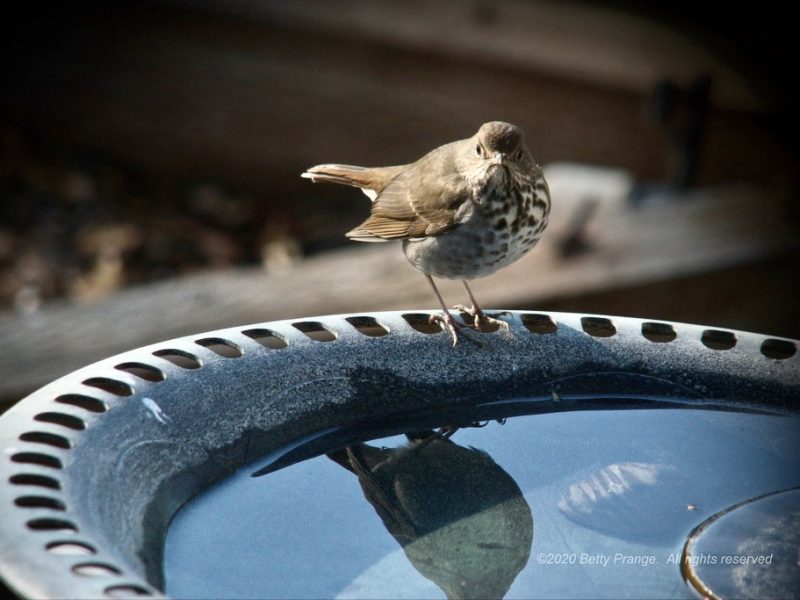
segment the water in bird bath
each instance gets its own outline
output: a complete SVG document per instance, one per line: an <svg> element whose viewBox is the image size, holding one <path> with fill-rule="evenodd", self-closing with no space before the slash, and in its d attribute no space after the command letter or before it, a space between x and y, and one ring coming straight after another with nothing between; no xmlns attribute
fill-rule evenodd
<svg viewBox="0 0 800 600"><path fill-rule="evenodd" d="M177 598L427 598L466 597L548 598L563 597L696 597L682 576L686 540L699 525L745 500L800 486L800 419L794 415L674 408L638 410L598 410L519 416L477 428L461 428L449 439L429 436L429 424L407 423L408 434L386 437L342 448L336 432L326 434L324 453L253 478L254 473L280 464L312 442L310 437L278 453L253 462L184 506L173 519L166 541L164 565L167 594ZM797 559L773 554L771 565ZM759 561L757 544L747 551Z"/></svg>

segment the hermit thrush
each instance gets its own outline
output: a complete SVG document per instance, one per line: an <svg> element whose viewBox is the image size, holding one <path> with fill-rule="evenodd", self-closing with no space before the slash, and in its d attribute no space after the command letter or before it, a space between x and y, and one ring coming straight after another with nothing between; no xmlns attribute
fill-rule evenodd
<svg viewBox="0 0 800 600"><path fill-rule="evenodd" d="M502 598L529 560L534 531L533 514L517 482L485 452L476 448L460 446L432 431L407 434L409 445L390 448L359 444L329 453L328 457L356 475L366 498L376 511L388 531L402 547L412 566L444 591L448 599L475 598Z"/></svg>
<svg viewBox="0 0 800 600"><path fill-rule="evenodd" d="M510 123L495 121L483 124L473 137L440 146L411 164L372 168L335 164L316 165L301 175L314 181L326 181L359 187L373 202L370 215L363 223L346 234L351 240L377 242L402 239L405 257L427 277L444 312L431 318L445 325L456 345L460 326L450 313L433 280L432 276L463 280L472 307L455 307L471 315L477 328L487 322L496 322L508 329L507 323L487 317L477 303L466 280L486 276L516 261L536 244L547 224L550 208L549 190L541 169L535 162L525 144L523 131Z"/></svg>

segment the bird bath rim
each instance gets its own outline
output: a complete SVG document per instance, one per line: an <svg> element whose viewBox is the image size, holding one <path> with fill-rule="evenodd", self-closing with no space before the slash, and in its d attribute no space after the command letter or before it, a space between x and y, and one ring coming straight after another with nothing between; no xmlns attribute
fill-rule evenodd
<svg viewBox="0 0 800 600"><path fill-rule="evenodd" d="M415 311L344 314L264 323L197 334L146 346L102 360L69 374L35 392L0 416L0 497L5 515L0 525L0 575L19 595L43 598L141 596L161 597L161 554L168 521L187 500L243 464L310 433L353 423L376 423L413 411L435 411L529 397L538 398L535 412L598 409L598 385L603 396L649 398L657 408L681 403L701 407L735 406L778 413L797 410L800 384L798 341L744 332L662 321L553 312L489 311L510 323L509 332L475 333L452 349L448 336L427 322L433 311Z"/></svg>

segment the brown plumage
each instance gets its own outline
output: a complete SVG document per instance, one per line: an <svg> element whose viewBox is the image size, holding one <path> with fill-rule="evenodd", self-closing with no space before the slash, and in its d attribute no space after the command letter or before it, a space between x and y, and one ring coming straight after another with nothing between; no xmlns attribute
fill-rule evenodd
<svg viewBox="0 0 800 600"><path fill-rule="evenodd" d="M314 181L325 181L358 187L373 200L369 217L360 225L346 234L348 238L360 241L403 240L403 249L408 260L426 275L443 309L443 315L434 317L445 324L457 344L459 325L450 314L433 281L432 276L463 280L473 306L465 310L474 317L476 327L491 320L507 327L506 323L487 317L478 306L466 281L487 275L517 260L535 245L547 223L550 205L549 191L540 167L535 163L525 144L523 132L514 125L497 121L484 124L473 137L440 146L411 164L373 168L336 164L322 164L309 169L301 175Z"/></svg>

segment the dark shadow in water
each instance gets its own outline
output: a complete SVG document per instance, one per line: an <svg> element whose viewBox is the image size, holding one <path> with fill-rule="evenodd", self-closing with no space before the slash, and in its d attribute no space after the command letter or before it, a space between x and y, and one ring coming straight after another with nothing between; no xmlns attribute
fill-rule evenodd
<svg viewBox="0 0 800 600"><path fill-rule="evenodd" d="M328 457L357 476L365 496L382 520L386 528L402 547L414 568L442 589L448 598L502 598L529 559L533 537L533 520L531 511L518 485L486 452L470 447L462 447L431 430L405 434L409 444L395 449L359 444L328 453Z"/></svg>

